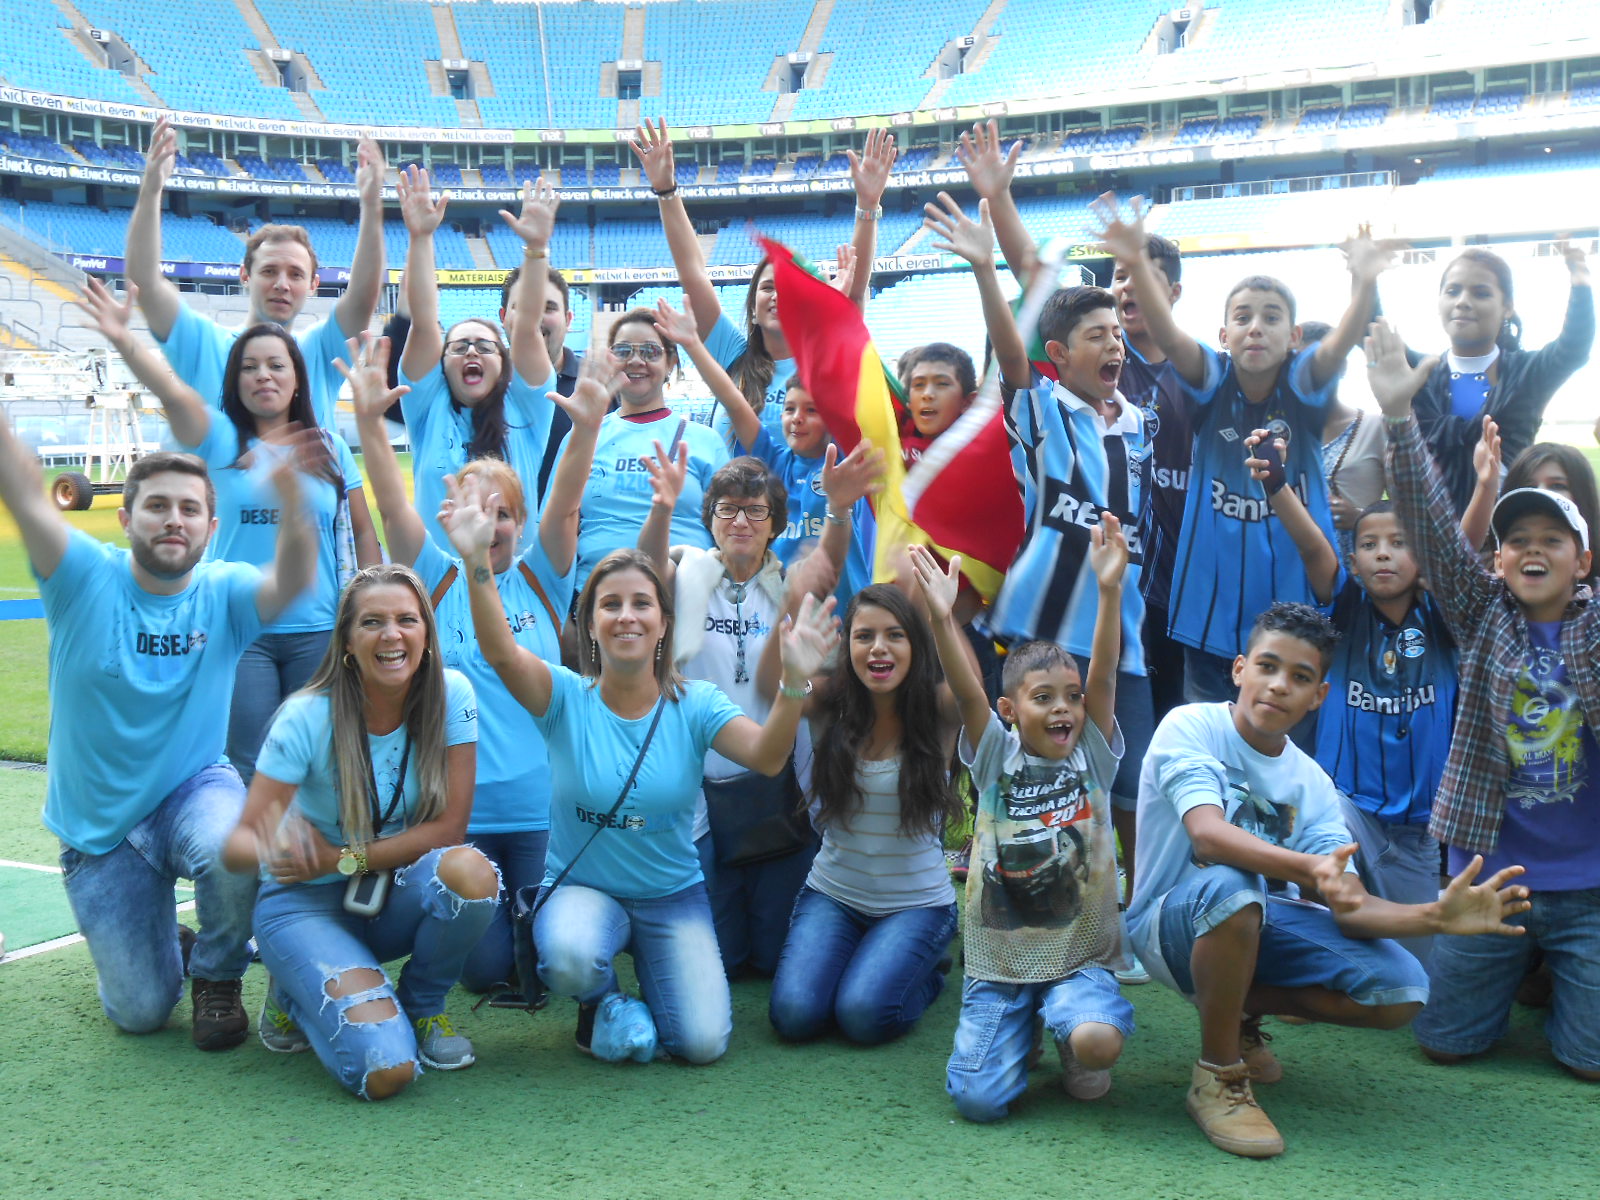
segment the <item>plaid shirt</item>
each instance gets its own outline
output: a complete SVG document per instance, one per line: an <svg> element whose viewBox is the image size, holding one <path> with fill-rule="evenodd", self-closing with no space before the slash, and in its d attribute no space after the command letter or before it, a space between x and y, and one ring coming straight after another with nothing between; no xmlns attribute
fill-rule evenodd
<svg viewBox="0 0 1600 1200"><path fill-rule="evenodd" d="M1496 848L1504 810L1509 764L1506 732L1510 726L1513 692L1530 647L1526 615L1503 581L1484 568L1462 533L1447 490L1413 414L1402 423L1386 422L1390 442L1389 487L1422 573L1460 648L1458 707L1449 757L1433 807L1429 831L1443 843L1472 852L1490 852ZM1600 731L1600 608L1590 603L1590 588L1580 584L1563 614L1559 648L1590 730Z"/></svg>

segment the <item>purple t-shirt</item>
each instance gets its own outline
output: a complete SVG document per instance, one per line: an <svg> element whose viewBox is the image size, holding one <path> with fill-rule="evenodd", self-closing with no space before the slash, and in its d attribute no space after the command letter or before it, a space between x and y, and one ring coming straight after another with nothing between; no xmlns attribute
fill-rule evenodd
<svg viewBox="0 0 1600 1200"><path fill-rule="evenodd" d="M1561 622L1528 622L1530 646L1513 690L1511 720L1506 732L1510 771L1507 781L1504 817L1496 851L1486 856L1485 875L1513 863L1525 866L1528 872L1518 881L1538 892L1600 887L1600 794L1597 789L1600 755L1559 648ZM1450 852L1451 871L1459 871L1472 856L1453 847Z"/></svg>

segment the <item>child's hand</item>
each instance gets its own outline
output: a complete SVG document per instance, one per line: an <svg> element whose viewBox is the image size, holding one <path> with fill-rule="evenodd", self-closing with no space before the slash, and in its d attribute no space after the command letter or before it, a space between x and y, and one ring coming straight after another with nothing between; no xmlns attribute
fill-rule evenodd
<svg viewBox="0 0 1600 1200"><path fill-rule="evenodd" d="M837 602L832 595L821 601L809 594L803 598L797 615L784 617L780 646L784 683L790 687L801 687L824 668L839 641L839 623L832 613Z"/></svg>
<svg viewBox="0 0 1600 1200"><path fill-rule="evenodd" d="M90 277L80 295L72 304L87 314L93 320L93 325L112 346L119 348L132 341L132 317L138 294L138 286L128 279L125 285L126 301L119 303L113 293L101 281Z"/></svg>
<svg viewBox="0 0 1600 1200"><path fill-rule="evenodd" d="M696 344L701 341L690 298L686 292L683 297L684 311L679 314L664 297L658 300L654 324L665 340L686 348Z"/></svg>
<svg viewBox="0 0 1600 1200"><path fill-rule="evenodd" d="M998 122L992 119L985 123L981 121L974 124L971 133L963 132L955 155L966 171L969 181L982 199L991 199L1008 192L1023 143L1021 138L1015 139L1008 152L1002 153Z"/></svg>
<svg viewBox="0 0 1600 1200"><path fill-rule="evenodd" d="M1362 906L1366 893L1357 876L1345 868L1359 848L1358 844L1351 843L1340 847L1328 854L1314 856L1311 871L1313 885L1325 904L1336 916L1355 912Z"/></svg>
<svg viewBox="0 0 1600 1200"><path fill-rule="evenodd" d="M979 203L979 220L975 223L966 216L957 202L946 192L939 192L936 203L930 202L924 206L925 215L924 226L942 240L932 242L933 248L954 254L975 266L982 264L992 264L995 238L987 200L982 198Z"/></svg>
<svg viewBox="0 0 1600 1200"><path fill-rule="evenodd" d="M664 117L658 119L658 124L652 127L647 121L636 128L636 136L629 144L637 157L651 189L657 193L670 192L676 188L675 157L672 143Z"/></svg>
<svg viewBox="0 0 1600 1200"><path fill-rule="evenodd" d="M1497 423L1487 415L1483 419L1483 429L1481 437L1474 447L1473 463L1478 485L1493 494L1497 492L1500 484L1502 459L1501 446Z"/></svg>
<svg viewBox="0 0 1600 1200"><path fill-rule="evenodd" d="M1525 932L1523 928L1505 923L1507 917L1530 909L1529 888L1519 885L1511 886L1509 881L1525 873L1523 866L1508 866L1480 884L1473 884L1483 866L1483 856L1477 855L1448 885L1438 900L1439 932L1466 936L1487 933L1518 937Z"/></svg>
<svg viewBox="0 0 1600 1200"><path fill-rule="evenodd" d="M485 495L480 487L462 484L454 474L447 474L444 479L447 494L440 507L438 519L454 547L466 563L486 556L495 536L495 518L501 501L498 492Z"/></svg>
<svg viewBox="0 0 1600 1200"><path fill-rule="evenodd" d="M1587 255L1581 244L1563 238L1556 243L1556 249L1563 256L1574 284L1588 283L1589 279L1589 270L1587 262Z"/></svg>
<svg viewBox="0 0 1600 1200"><path fill-rule="evenodd" d="M1276 451L1276 459L1252 452L1246 460L1246 465L1253 479L1261 484L1269 496L1275 494L1286 482L1285 464L1287 460L1288 436L1282 432L1263 428L1254 430L1243 442L1248 452L1265 443Z"/></svg>
<svg viewBox="0 0 1600 1200"><path fill-rule="evenodd" d="M1124 264L1136 262L1145 252L1148 238L1145 226L1145 199L1141 196L1134 196L1129 204L1132 220L1127 222L1122 219L1121 205L1115 192L1107 191L1090 204L1091 210L1099 225L1091 234L1098 240L1100 248Z"/></svg>
<svg viewBox="0 0 1600 1200"><path fill-rule="evenodd" d="M942 621L951 617L959 590L961 555L952 555L948 568L941 567L936 557L923 544L913 544L908 549L913 571L922 590L930 617L935 621Z"/></svg>
<svg viewBox="0 0 1600 1200"><path fill-rule="evenodd" d="M1370 224L1363 224L1358 227L1357 234L1341 243L1339 248L1345 256L1347 268L1358 280L1370 281L1393 263L1396 252L1406 247L1408 243L1401 239L1373 239Z"/></svg>
<svg viewBox="0 0 1600 1200"><path fill-rule="evenodd" d="M650 475L653 494L653 504L666 507L670 511L674 509L685 485L687 470L688 447L686 442L679 443L675 457L670 457L660 442L656 440L653 444L655 456L642 456L640 460Z"/></svg>
<svg viewBox="0 0 1600 1200"><path fill-rule="evenodd" d="M858 155L852 148L846 151L858 205L861 209L870 211L879 205L894 164L898 156L895 136L885 128L875 128L869 131L862 152Z"/></svg>
<svg viewBox="0 0 1600 1200"><path fill-rule="evenodd" d="M1439 361L1438 356L1430 356L1414 367L1407 361L1403 339L1389 322L1380 319L1372 324L1364 345L1369 384L1386 418L1397 420L1410 415L1412 400Z"/></svg>
<svg viewBox="0 0 1600 1200"><path fill-rule="evenodd" d="M372 339L364 331L359 337L346 340L353 368L342 359L334 359L334 366L351 385L352 403L359 421L372 421L381 419L394 402L411 390L409 386L402 385L391 389L388 385L388 368L391 346L388 337Z"/></svg>
<svg viewBox="0 0 1600 1200"><path fill-rule="evenodd" d="M1091 546L1089 554L1089 563L1101 587L1118 587L1122 583L1129 558L1129 548L1118 517L1108 511L1102 511L1099 524L1091 528Z"/></svg>
<svg viewBox="0 0 1600 1200"><path fill-rule="evenodd" d="M825 450L821 479L823 492L828 501L828 509L843 516L861 497L876 493L883 488L886 463L884 452L875 448L870 439L863 438L844 460L839 460L837 444L830 443Z"/></svg>
<svg viewBox="0 0 1600 1200"><path fill-rule="evenodd" d="M555 188L542 176L536 181L525 181L522 190L522 204L520 212L514 216L509 210L501 209L500 214L509 229L519 237L527 248L541 250L546 248L552 235L560 200Z"/></svg>
<svg viewBox="0 0 1600 1200"><path fill-rule="evenodd" d="M610 406L612 397L624 374L623 368L608 354L588 354L582 360L579 376L571 396L563 396L556 392L547 392L547 398L567 413L574 427L596 432Z"/></svg>
<svg viewBox="0 0 1600 1200"><path fill-rule="evenodd" d="M443 193L435 200L432 195L428 170L412 165L401 171L397 179L397 188L402 218L409 235L414 238L432 235L442 223L449 197Z"/></svg>

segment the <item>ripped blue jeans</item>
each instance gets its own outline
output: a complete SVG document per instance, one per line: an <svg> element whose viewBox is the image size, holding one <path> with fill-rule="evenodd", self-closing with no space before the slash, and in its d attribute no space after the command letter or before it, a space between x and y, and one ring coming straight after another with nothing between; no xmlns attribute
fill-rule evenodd
<svg viewBox="0 0 1600 1200"><path fill-rule="evenodd" d="M378 916L368 919L344 911L345 881L289 885L262 882L253 923L262 961L272 976L279 1004L305 1033L322 1064L348 1090L365 1098L367 1073L419 1061L413 1021L443 1012L446 995L495 914L497 898L466 900L456 895L438 877L439 860L451 848L438 848L396 872L386 904ZM326 988L346 972L364 968L378 972L383 983L348 995L332 997ZM348 1020L344 1014L354 1006L383 999L394 1003L395 1013L375 1021ZM394 986L382 970L382 963L410 955Z"/></svg>

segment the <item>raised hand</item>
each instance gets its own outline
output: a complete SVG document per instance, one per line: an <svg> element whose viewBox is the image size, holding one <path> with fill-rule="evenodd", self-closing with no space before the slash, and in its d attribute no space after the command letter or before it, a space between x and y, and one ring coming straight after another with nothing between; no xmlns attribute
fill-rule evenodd
<svg viewBox="0 0 1600 1200"><path fill-rule="evenodd" d="M177 134L164 115L157 120L146 155L145 164L140 187L141 191L150 190L159 193L165 189L174 170L177 153Z"/></svg>
<svg viewBox="0 0 1600 1200"><path fill-rule="evenodd" d="M334 359L335 367L351 385L352 403L359 420L371 420L383 417L395 401L412 390L405 384L390 389L388 383L388 367L391 350L390 338L385 337L371 338L364 332L359 337L347 339L346 343L350 356L350 366L342 359Z"/></svg>
<svg viewBox="0 0 1600 1200"><path fill-rule="evenodd" d="M877 493L883 487L887 459L883 451L874 447L870 439L863 438L851 452L841 460L837 445L830 443L825 450L821 479L822 489L831 510L842 515L864 496Z"/></svg>
<svg viewBox="0 0 1600 1200"><path fill-rule="evenodd" d="M832 615L837 600L832 595L819 603L815 595L807 594L802 601L798 614L784 617L780 637L780 647L784 681L790 686L800 686L823 669L839 641L838 620Z"/></svg>
<svg viewBox="0 0 1600 1200"><path fill-rule="evenodd" d="M861 154L851 149L846 151L858 205L861 209L870 211L879 205L898 155L895 135L884 128L875 128L869 131Z"/></svg>
<svg viewBox="0 0 1600 1200"><path fill-rule="evenodd" d="M113 347L121 347L132 339L132 317L138 294L137 284L126 281L126 302L119 303L113 293L102 282L90 277L80 295L72 303L91 318L93 325Z"/></svg>
<svg viewBox="0 0 1600 1200"><path fill-rule="evenodd" d="M484 494L480 488L464 486L453 473L444 477L446 494L437 517L453 546L465 562L485 561L495 535L496 516L500 503L499 493Z"/></svg>
<svg viewBox="0 0 1600 1200"><path fill-rule="evenodd" d="M1131 220L1123 220L1122 206L1115 192L1107 191L1091 203L1091 211L1098 224L1091 236L1097 239L1101 249L1121 262L1134 262L1145 252L1148 238L1145 226L1145 198L1137 195L1128 203Z"/></svg>
<svg viewBox="0 0 1600 1200"><path fill-rule="evenodd" d="M552 234L560 201L556 190L546 178L540 177L537 182L525 181L522 190L522 206L519 214L514 215L508 210L500 209L500 215L512 232L516 234L528 248L542 250L548 246Z"/></svg>
<svg viewBox="0 0 1600 1200"><path fill-rule="evenodd" d="M1506 918L1530 909L1529 888L1519 885L1510 885L1509 881L1525 873L1523 866L1510 866L1502 869L1480 884L1473 884L1483 866L1483 856L1477 855L1447 886L1439 898L1440 932L1459 935L1490 933L1508 936L1521 936L1524 928L1506 923Z"/></svg>
<svg viewBox="0 0 1600 1200"><path fill-rule="evenodd" d="M836 249L836 261L834 274L830 281L830 287L848 297L854 285L857 267L857 255L854 247L848 244L839 244Z"/></svg>
<svg viewBox="0 0 1600 1200"><path fill-rule="evenodd" d="M442 222L448 201L448 194L441 193L437 199L432 196L429 173L424 169L413 165L404 169L396 181L402 217L408 232L413 238L432 235Z"/></svg>
<svg viewBox="0 0 1600 1200"><path fill-rule="evenodd" d="M665 298L658 299L654 324L664 339L685 348L696 344L701 341L689 294L683 293L684 312L678 313Z"/></svg>
<svg viewBox="0 0 1600 1200"><path fill-rule="evenodd" d="M1326 855L1316 856L1311 871L1314 886L1324 902L1336 915L1352 913L1361 907L1366 893L1355 874L1347 870L1347 865L1360 848L1356 842L1339 847Z"/></svg>
<svg viewBox="0 0 1600 1200"><path fill-rule="evenodd" d="M1373 239L1370 224L1360 224L1355 236L1347 239L1338 246L1345 256L1347 268L1357 279L1370 281L1393 263L1396 253L1409 244L1402 239Z"/></svg>
<svg viewBox="0 0 1600 1200"><path fill-rule="evenodd" d="M636 137L629 142L653 191L661 194L676 189L675 160L674 150L664 117L654 126L646 122L636 127Z"/></svg>
<svg viewBox="0 0 1600 1200"><path fill-rule="evenodd" d="M1130 551L1119 518L1108 511L1102 511L1099 523L1091 529L1091 547L1087 558L1099 584L1104 587L1121 585L1128 564Z"/></svg>
<svg viewBox="0 0 1600 1200"><path fill-rule="evenodd" d="M1498 491L1501 478L1502 455L1498 424L1487 414L1483 419L1483 429L1481 437L1474 447L1473 461L1474 469L1479 486L1489 490L1493 493Z"/></svg>
<svg viewBox="0 0 1600 1200"><path fill-rule="evenodd" d="M995 241L988 200L980 198L977 223L967 217L957 202L946 192L940 191L936 201L925 204L924 226L941 239L932 243L933 248L951 253L974 265L992 263Z"/></svg>
<svg viewBox="0 0 1600 1200"><path fill-rule="evenodd" d="M584 357L576 385L571 396L563 396L557 392L547 392L547 398L566 412L575 427L596 431L610 407L612 397L623 375L622 367L610 356L590 354Z"/></svg>
<svg viewBox="0 0 1600 1200"><path fill-rule="evenodd" d="M1364 345L1369 384L1386 418L1399 420L1410 414L1413 399L1439 361L1438 356L1430 356L1413 367L1406 358L1404 341L1394 327L1384 319L1372 323Z"/></svg>
<svg viewBox="0 0 1600 1200"><path fill-rule="evenodd" d="M966 171L969 181L982 199L993 199L1005 193L1010 187L1016 164L1022 149L1022 139L1015 140L1007 152L1002 152L998 123L992 119L987 122L976 122L970 133L963 132L955 155Z"/></svg>
<svg viewBox="0 0 1600 1200"><path fill-rule="evenodd" d="M358 163L355 180L359 203L364 207L381 206L383 182L386 164L382 149L374 139L366 136L358 144Z"/></svg>
<svg viewBox="0 0 1600 1200"><path fill-rule="evenodd" d="M680 442L675 457L670 457L660 441L652 442L655 452L654 457L642 456L640 460L650 475L653 494L653 503L671 510L675 508L686 481L688 449L687 442Z"/></svg>
<svg viewBox="0 0 1600 1200"><path fill-rule="evenodd" d="M1587 283L1589 279L1589 270L1586 253L1581 244L1563 238L1555 243L1557 251L1561 254L1565 261L1574 283Z"/></svg>
<svg viewBox="0 0 1600 1200"><path fill-rule="evenodd" d="M908 549L913 571L923 593L930 617L936 621L942 621L951 616L959 591L961 558L960 554L952 555L947 568L941 566L938 560L926 546L913 543Z"/></svg>

